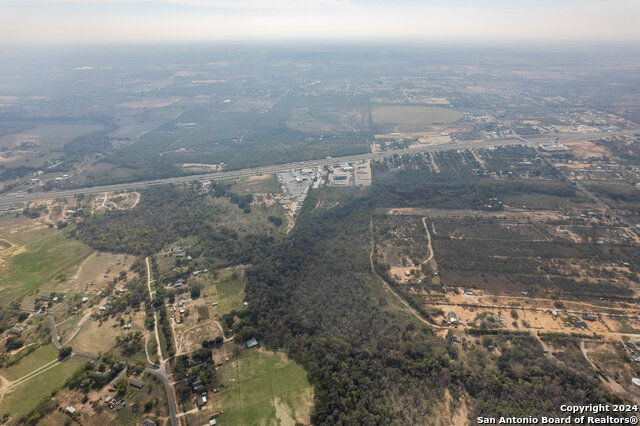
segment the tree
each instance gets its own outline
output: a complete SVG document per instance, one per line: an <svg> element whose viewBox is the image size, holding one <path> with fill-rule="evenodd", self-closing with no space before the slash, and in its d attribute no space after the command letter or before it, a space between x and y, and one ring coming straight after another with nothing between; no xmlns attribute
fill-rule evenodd
<svg viewBox="0 0 640 426"><path fill-rule="evenodd" d="M59 360L61 361L65 359L70 356L72 352L72 348L70 347L64 347L59 350L58 359Z"/></svg>
<svg viewBox="0 0 640 426"><path fill-rule="evenodd" d="M199 285L192 285L190 293L192 299L200 298L201 288Z"/></svg>
<svg viewBox="0 0 640 426"><path fill-rule="evenodd" d="M119 395L124 395L128 389L129 381L127 377L122 377L118 383L116 390Z"/></svg>

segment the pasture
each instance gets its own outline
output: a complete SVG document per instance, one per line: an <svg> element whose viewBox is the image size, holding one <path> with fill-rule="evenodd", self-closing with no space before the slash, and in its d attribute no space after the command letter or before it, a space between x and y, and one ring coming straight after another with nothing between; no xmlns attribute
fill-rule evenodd
<svg viewBox="0 0 640 426"><path fill-rule="evenodd" d="M87 362L87 359L77 356L72 357L60 363L54 363L50 368L46 368L37 374L32 376L15 387L6 392L2 401L0 408L0 416L9 413L15 418L25 415L35 408L42 399L49 396L53 392L63 385L68 378L83 365Z"/></svg>
<svg viewBox="0 0 640 426"><path fill-rule="evenodd" d="M6 303L21 297L38 288L56 277L66 276L72 269L90 254L92 250L80 242L70 239L61 231L43 226L34 221L28 220L13 220L9 218L10 226L4 227L4 218L0 227L0 238L13 244L12 248L4 251L0 256L0 297ZM11 224L18 225L13 229ZM19 228L20 236L16 235Z"/></svg>
<svg viewBox="0 0 640 426"><path fill-rule="evenodd" d="M213 399L217 411L225 411L219 422L226 424L269 424L293 425L297 422L308 425L313 402L313 390L306 378L306 374L301 366L286 358L285 354L268 352L260 349L242 351L236 359L220 368L219 372L220 382L226 386L219 395Z"/></svg>

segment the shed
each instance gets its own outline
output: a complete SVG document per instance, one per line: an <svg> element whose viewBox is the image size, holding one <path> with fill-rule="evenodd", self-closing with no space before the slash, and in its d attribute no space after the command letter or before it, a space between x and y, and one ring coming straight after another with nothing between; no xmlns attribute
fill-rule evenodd
<svg viewBox="0 0 640 426"><path fill-rule="evenodd" d="M23 330L22 328L15 326L9 330L10 335L11 334L13 334L18 336L22 334Z"/></svg>
<svg viewBox="0 0 640 426"><path fill-rule="evenodd" d="M453 312L449 312L449 321L452 323L456 323L458 321L457 318L456 314L452 311Z"/></svg>
<svg viewBox="0 0 640 426"><path fill-rule="evenodd" d="M203 407L206 404L207 400L206 396L200 395L199 394L196 398L196 403L199 409Z"/></svg>
<svg viewBox="0 0 640 426"><path fill-rule="evenodd" d="M246 342L247 347L250 348L256 347L258 345L257 341L254 337L250 339Z"/></svg>
<svg viewBox="0 0 640 426"><path fill-rule="evenodd" d="M133 378L130 381L130 385L136 388L140 389L144 387L145 383L141 380Z"/></svg>
<svg viewBox="0 0 640 426"><path fill-rule="evenodd" d="M194 391L200 388L201 387L203 387L203 383L200 377L201 376L197 376L193 382L192 381L192 386Z"/></svg>

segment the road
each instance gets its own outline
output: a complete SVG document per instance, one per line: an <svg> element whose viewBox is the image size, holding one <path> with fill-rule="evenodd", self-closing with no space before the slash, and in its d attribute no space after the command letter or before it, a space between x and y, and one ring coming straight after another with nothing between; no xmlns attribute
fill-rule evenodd
<svg viewBox="0 0 640 426"><path fill-rule="evenodd" d="M145 368L145 371L158 377L164 384L169 406L172 426L178 426L178 424L172 387L169 381L165 366L166 360L162 360L162 355L160 341L158 333L158 321L157 312L154 312L155 327L154 328L157 347L160 360L160 365L156 368ZM147 283L150 299L153 300L153 293L151 288L152 278L150 262L148 256L145 259L147 274Z"/></svg>
<svg viewBox="0 0 640 426"><path fill-rule="evenodd" d="M71 197L82 194L91 194L109 192L121 192L127 190L142 189L152 186L164 184L183 183L206 180L221 180L270 173L298 168L309 168L315 166L323 166L332 165L338 162L346 162L377 159L399 155L428 152L438 152L442 151L487 148L498 146L525 144L535 144L546 141L550 137L561 137L563 141L583 140L615 135L632 134L633 132L626 131L622 132L567 133L555 135L539 135L530 137L530 142L516 136L484 140L451 142L437 145L432 145L373 153L366 153L340 157L304 161L272 165L222 172L218 172L166 178L108 185L95 186L53 191L29 193L14 192L0 195L0 208L27 202Z"/></svg>
<svg viewBox="0 0 640 426"><path fill-rule="evenodd" d="M45 313L41 314L42 313L38 313L34 315L45 317L49 322L52 334L52 342L59 351L63 346L60 342L58 337L57 328L54 319L49 314ZM99 355L74 349L72 352L73 354L94 360L99 360Z"/></svg>
<svg viewBox="0 0 640 426"><path fill-rule="evenodd" d="M582 192L586 197L601 207L612 217L629 228L637 237L640 237L636 231L636 226L618 214L607 204L594 194L588 190L577 180L571 180L562 170L555 167L551 161L545 156L540 156L545 162L559 173L565 180L574 184L578 190ZM610 136L628 134L636 132L613 132L607 136ZM519 140L526 143L530 143L528 141L514 132ZM565 142L571 140L563 138Z"/></svg>

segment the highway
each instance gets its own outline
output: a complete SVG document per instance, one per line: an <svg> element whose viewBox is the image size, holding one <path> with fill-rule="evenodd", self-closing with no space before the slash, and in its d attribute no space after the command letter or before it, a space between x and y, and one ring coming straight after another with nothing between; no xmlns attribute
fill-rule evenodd
<svg viewBox="0 0 640 426"><path fill-rule="evenodd" d="M0 195L0 208L6 208L21 203L26 203L34 201L73 197L82 194L91 194L107 192L120 192L128 190L142 189L157 185L183 183L199 181L232 179L247 176L271 173L298 168L309 168L315 166L327 166L337 163L377 159L398 155L453 150L478 149L500 146L524 144L536 145L550 138L560 137L562 142L594 139L602 137L634 133L627 131L620 132L568 133L549 135L542 135L530 136L528 142L517 136L483 140L450 142L436 145L427 145L418 147L372 153L364 153L347 156L271 165L221 172L208 173L133 182L42 192L14 192Z"/></svg>

